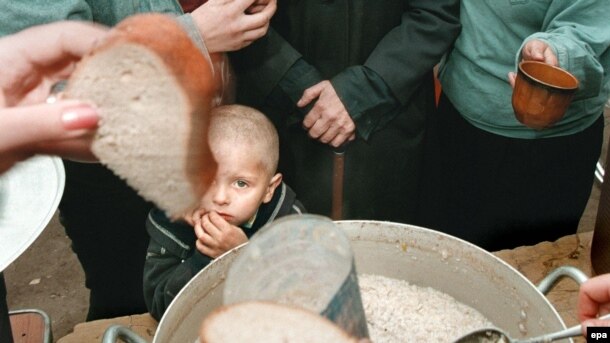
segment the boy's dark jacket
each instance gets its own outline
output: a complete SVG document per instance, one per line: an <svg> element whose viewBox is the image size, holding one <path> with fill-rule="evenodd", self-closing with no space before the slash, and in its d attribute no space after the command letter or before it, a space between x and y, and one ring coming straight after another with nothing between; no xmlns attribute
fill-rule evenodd
<svg viewBox="0 0 610 343"><path fill-rule="evenodd" d="M166 309L177 294L197 273L214 259L200 253L195 247L196 239L193 227L183 222L171 222L165 214L158 209L152 209L146 221L146 228L151 238L148 249L144 270L144 295L147 307L152 316L159 321ZM300 214L305 212L303 206L296 198L295 192L282 182L276 189L270 202L259 207L256 218L251 228L243 230L249 238L263 226L277 218L291 214Z"/></svg>

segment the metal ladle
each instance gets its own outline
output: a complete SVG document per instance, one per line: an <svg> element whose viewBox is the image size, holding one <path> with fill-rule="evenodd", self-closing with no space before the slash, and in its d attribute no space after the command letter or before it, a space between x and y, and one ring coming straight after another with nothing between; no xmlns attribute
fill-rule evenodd
<svg viewBox="0 0 610 343"><path fill-rule="evenodd" d="M566 329L532 338L528 338L521 340L511 339L508 334L497 328L489 328L477 330L463 336L453 343L546 343L561 339L579 336L582 334L582 325L577 325ZM598 318L601 320L610 320L610 314L607 314Z"/></svg>

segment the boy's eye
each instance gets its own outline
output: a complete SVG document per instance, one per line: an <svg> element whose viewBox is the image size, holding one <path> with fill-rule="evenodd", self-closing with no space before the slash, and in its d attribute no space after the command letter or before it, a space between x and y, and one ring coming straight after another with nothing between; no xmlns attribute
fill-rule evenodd
<svg viewBox="0 0 610 343"><path fill-rule="evenodd" d="M244 188L248 186L248 185L245 181L241 180L238 180L234 182L235 186L237 186L239 188Z"/></svg>

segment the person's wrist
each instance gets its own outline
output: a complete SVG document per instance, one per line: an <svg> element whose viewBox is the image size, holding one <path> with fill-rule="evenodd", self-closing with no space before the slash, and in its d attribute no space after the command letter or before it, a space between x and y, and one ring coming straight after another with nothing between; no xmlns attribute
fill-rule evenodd
<svg viewBox="0 0 610 343"><path fill-rule="evenodd" d="M198 9L191 13L191 16L198 30L206 49L208 54L223 52L226 50L223 46L219 44L212 33L214 28L210 26L211 21L206 12L205 4L198 8Z"/></svg>

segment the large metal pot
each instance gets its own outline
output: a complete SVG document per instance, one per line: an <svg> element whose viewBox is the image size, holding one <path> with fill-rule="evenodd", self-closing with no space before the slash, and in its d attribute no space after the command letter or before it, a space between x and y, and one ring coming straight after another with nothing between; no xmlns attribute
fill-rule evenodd
<svg viewBox="0 0 610 343"><path fill-rule="evenodd" d="M433 287L478 310L496 325L515 338L542 334L565 328L562 319L543 294L519 272L492 254L460 239L431 230L409 225L374 221L339 221L338 225L345 230L352 243L358 273L376 274L409 281L414 284ZM222 304L222 292L226 274L233 260L240 252L242 246L231 251L216 260L198 274L183 289L169 307L160 322L153 342L194 342L197 338L200 325L204 317L214 309Z"/></svg>

